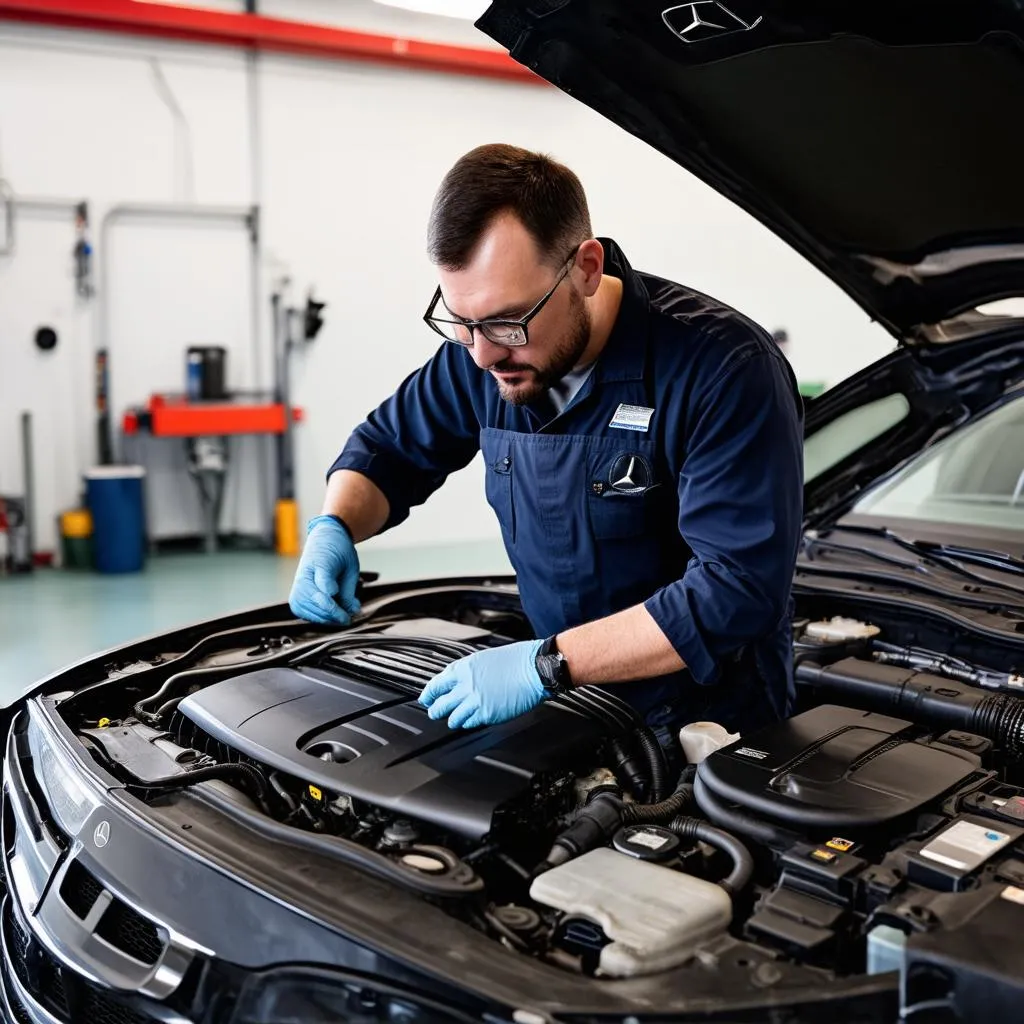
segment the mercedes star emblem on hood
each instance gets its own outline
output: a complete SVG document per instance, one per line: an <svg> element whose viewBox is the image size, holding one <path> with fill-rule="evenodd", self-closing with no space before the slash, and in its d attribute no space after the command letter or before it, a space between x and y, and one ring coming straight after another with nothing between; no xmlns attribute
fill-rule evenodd
<svg viewBox="0 0 1024 1024"><path fill-rule="evenodd" d="M761 23L762 17L748 23L719 0L692 0L692 2L669 8L663 11L662 17L667 27L679 38L687 43L696 42L738 32L750 31Z"/></svg>

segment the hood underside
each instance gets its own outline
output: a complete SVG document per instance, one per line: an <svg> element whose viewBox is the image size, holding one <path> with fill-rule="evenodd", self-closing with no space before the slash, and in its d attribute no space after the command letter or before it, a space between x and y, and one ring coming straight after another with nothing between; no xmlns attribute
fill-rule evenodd
<svg viewBox="0 0 1024 1024"><path fill-rule="evenodd" d="M841 0L825 5L797 0L630 0L496 0L477 25L524 65L662 152L758 218L831 277L876 319L903 340L936 339L935 326L988 302L1024 295L1024 193L1019 180L1024 144L1013 115L1024 107L1024 8L1014 0Z"/></svg>

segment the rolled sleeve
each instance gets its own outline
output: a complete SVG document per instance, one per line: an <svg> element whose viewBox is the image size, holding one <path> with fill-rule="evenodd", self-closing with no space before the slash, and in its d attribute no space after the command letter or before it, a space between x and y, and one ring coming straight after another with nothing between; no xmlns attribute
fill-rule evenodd
<svg viewBox="0 0 1024 1024"><path fill-rule="evenodd" d="M479 448L479 420L473 404L467 378L467 354L446 343L422 368L408 377L393 395L375 409L354 431L326 475L345 468L363 474L381 490L389 502L389 517L383 528L388 529L406 520L412 507L423 503L445 480L449 474L467 466Z"/></svg>
<svg viewBox="0 0 1024 1024"><path fill-rule="evenodd" d="M794 569L802 527L802 413L792 375L781 356L758 345L740 351L701 397L686 429L686 450L679 475L679 530L694 554L683 577L659 590L644 604L699 684L717 683L724 660L735 656L744 646L777 630L788 611Z"/></svg>

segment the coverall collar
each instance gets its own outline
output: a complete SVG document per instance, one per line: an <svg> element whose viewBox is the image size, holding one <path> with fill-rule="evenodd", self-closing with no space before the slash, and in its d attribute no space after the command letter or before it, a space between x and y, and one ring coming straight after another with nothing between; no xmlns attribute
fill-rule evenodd
<svg viewBox="0 0 1024 1024"><path fill-rule="evenodd" d="M604 348L597 359L594 375L594 383L642 380L645 372L650 311L650 297L640 275L635 273L618 244L608 238L598 238L605 250L606 273L623 281L623 292L620 308L611 332Z"/></svg>

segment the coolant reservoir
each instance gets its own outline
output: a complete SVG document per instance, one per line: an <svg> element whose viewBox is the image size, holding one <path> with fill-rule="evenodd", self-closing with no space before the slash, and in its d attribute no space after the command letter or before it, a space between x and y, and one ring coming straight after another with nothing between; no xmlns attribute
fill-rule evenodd
<svg viewBox="0 0 1024 1024"><path fill-rule="evenodd" d="M833 617L833 619L809 623L803 635L819 641L836 643L870 639L879 635L880 629L876 626L852 619L841 617Z"/></svg>
<svg viewBox="0 0 1024 1024"><path fill-rule="evenodd" d="M739 734L731 734L722 726L717 723L700 721L686 725L680 730L679 740L688 763L699 764L712 752L739 739Z"/></svg>
<svg viewBox="0 0 1024 1024"><path fill-rule="evenodd" d="M601 950L598 973L611 977L630 977L666 970L689 959L698 945L726 931L732 917L732 903L726 892L717 885L647 861L638 860L608 848L598 848L536 877L529 893L537 903L597 922L611 942Z"/></svg>

